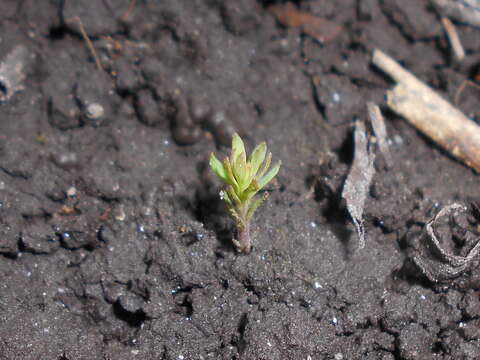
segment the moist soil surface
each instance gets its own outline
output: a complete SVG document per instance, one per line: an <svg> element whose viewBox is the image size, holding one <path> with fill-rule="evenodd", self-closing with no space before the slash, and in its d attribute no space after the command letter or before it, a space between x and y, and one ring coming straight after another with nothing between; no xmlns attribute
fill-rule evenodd
<svg viewBox="0 0 480 360"><path fill-rule="evenodd" d="M172 359L478 359L480 355L480 276L477 259L450 277L442 270L450 265L429 252L423 225L445 206L455 202L469 206L468 223L476 227L478 176L385 108L384 95L393 82L370 65L372 49L382 49L452 102L473 119L479 117L479 89L468 85L458 97L459 86L476 75L480 61L480 30L458 23L456 27L468 56L460 63L453 58L438 15L426 1L365 0L295 1L294 9L341 24L343 30L323 43L302 27L286 27L278 22L269 6L285 4L262 1L176 0L61 1L5 0L0 3L0 109L0 359ZM269 198L257 212L252 223L253 251L248 255L238 254L231 242L236 230L218 195L222 185L208 169L208 154L228 155L232 133L240 133L249 151L262 140L283 164L276 179L268 185ZM387 170L379 154L364 211L366 246L362 248L340 194L354 156L353 126L356 119L366 119L366 100L380 104L385 115L393 167ZM476 241L462 228L444 236L442 246L464 256ZM436 279L429 279L413 259L427 254ZM442 227L447 230L454 226L450 220Z"/></svg>

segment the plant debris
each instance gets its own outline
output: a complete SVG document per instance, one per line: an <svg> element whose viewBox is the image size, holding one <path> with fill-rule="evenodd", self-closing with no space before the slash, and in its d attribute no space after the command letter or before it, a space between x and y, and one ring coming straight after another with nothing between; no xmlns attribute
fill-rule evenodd
<svg viewBox="0 0 480 360"><path fill-rule="evenodd" d="M462 44L455 26L448 17L443 17L442 20L442 26L443 24L448 39L452 49L452 51L456 59L459 61L463 60L465 57L465 51Z"/></svg>
<svg viewBox="0 0 480 360"><path fill-rule="evenodd" d="M333 40L343 29L343 27L333 22L298 10L291 2L280 5L272 5L269 9L275 16L278 21L283 25L287 27L300 28L302 32L322 43Z"/></svg>
<svg viewBox="0 0 480 360"><path fill-rule="evenodd" d="M480 173L480 127L473 121L467 117L458 109L452 105L431 88L425 84L383 52L377 49L373 56L373 63L398 83L393 89L387 92L387 102L389 107L404 118L419 130L435 141L435 142L476 171Z"/></svg>
<svg viewBox="0 0 480 360"><path fill-rule="evenodd" d="M351 168L344 185L342 196L346 201L348 211L357 230L359 238L359 248L365 247L365 232L363 220L363 213L365 201L368 193L370 184L375 171L374 166L375 153L371 149L366 133L365 125L363 121L357 121L355 126L354 139L355 148L354 157Z"/></svg>
<svg viewBox="0 0 480 360"><path fill-rule="evenodd" d="M414 263L420 268L422 272L430 281L435 282L446 280L451 280L466 271L480 252L480 241L476 240L476 244L468 252L466 256L456 255L446 250L441 244L438 238L434 227L443 217L461 212L465 212L468 208L459 204L455 203L445 207L434 217L426 224L426 232L440 258L442 263L434 262L421 254L416 254L413 258ZM468 229L463 229L466 237Z"/></svg>
<svg viewBox="0 0 480 360"><path fill-rule="evenodd" d="M440 13L444 16L447 16L470 25L476 26L480 26L480 0L432 0L432 2Z"/></svg>
<svg viewBox="0 0 480 360"><path fill-rule="evenodd" d="M393 168L393 162L388 145L387 140L387 134L384 119L378 106L371 102L367 102L367 110L369 119L371 123L374 134L375 134L378 147L383 156L385 160L387 169Z"/></svg>
<svg viewBox="0 0 480 360"><path fill-rule="evenodd" d="M0 101L3 102L8 101L16 92L24 90L24 86L23 82L26 77L25 69L31 58L28 49L23 45L18 45L12 50L0 64Z"/></svg>

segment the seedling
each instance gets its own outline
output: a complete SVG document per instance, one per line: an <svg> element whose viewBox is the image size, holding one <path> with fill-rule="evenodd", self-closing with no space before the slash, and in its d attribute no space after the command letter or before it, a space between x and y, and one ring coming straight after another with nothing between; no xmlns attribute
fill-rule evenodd
<svg viewBox="0 0 480 360"><path fill-rule="evenodd" d="M220 192L220 198L226 203L229 213L235 222L237 229L238 240L232 240L239 252L247 253L251 252L250 222L256 209L267 199L268 193L264 192L261 197L255 196L262 189L276 176L279 170L281 163L280 161L273 167L269 171L272 155L269 151L267 156L267 147L265 142L258 145L247 159L244 144L238 134L234 134L232 140L232 148L230 157L223 160L223 162L219 161L212 152L209 163L212 170L227 187Z"/></svg>

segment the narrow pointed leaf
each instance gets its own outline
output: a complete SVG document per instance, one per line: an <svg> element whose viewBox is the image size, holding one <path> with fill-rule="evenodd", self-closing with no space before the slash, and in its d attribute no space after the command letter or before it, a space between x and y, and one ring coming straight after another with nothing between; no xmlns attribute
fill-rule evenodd
<svg viewBox="0 0 480 360"><path fill-rule="evenodd" d="M256 193L260 190L258 184L257 180L256 179L252 179L251 184L250 182L248 189L247 187L247 192L255 194Z"/></svg>
<svg viewBox="0 0 480 360"><path fill-rule="evenodd" d="M237 181L235 179L232 168L230 162L228 158L225 158L223 162L223 166L226 172L228 181L227 180L227 184L229 184L235 188L235 190L238 190L239 188Z"/></svg>
<svg viewBox="0 0 480 360"><path fill-rule="evenodd" d="M232 186L228 186L226 191L227 191L229 197L231 201L232 201L237 205L241 204L242 201L241 200L236 193L233 187Z"/></svg>
<svg viewBox="0 0 480 360"><path fill-rule="evenodd" d="M241 156L243 156L246 162L246 156L244 143L240 137L237 133L235 133L232 138L232 146L231 159L232 167L235 162L237 158L240 154L244 154Z"/></svg>
<svg viewBox="0 0 480 360"><path fill-rule="evenodd" d="M263 142L257 146L252 153L249 159L249 163L251 163L252 167L252 176L255 176L259 169L265 158L267 147L265 142Z"/></svg>
<svg viewBox="0 0 480 360"><path fill-rule="evenodd" d="M277 174L280 168L281 164L280 160L273 168L268 171L266 175L261 178L258 184L259 188L261 189L271 181Z"/></svg>
<svg viewBox="0 0 480 360"><path fill-rule="evenodd" d="M248 189L253 179L252 172L252 166L251 164L247 162L245 167L243 183L241 187L241 191L243 192Z"/></svg>
<svg viewBox="0 0 480 360"><path fill-rule="evenodd" d="M261 179L266 172L270 166L272 157L272 154L269 152L265 160L261 169L256 175L256 177L255 177L258 183L259 183L259 179Z"/></svg>
<svg viewBox="0 0 480 360"><path fill-rule="evenodd" d="M211 153L210 157L209 164L212 170L223 182L229 184L228 175L222 163L218 160L214 154L215 153Z"/></svg>
<svg viewBox="0 0 480 360"><path fill-rule="evenodd" d="M247 221L251 220L256 210L268 197L268 193L266 191L262 197L257 199L251 204L249 209L247 213Z"/></svg>
<svg viewBox="0 0 480 360"><path fill-rule="evenodd" d="M239 154L232 165L233 173L241 191L243 191L244 185L247 179L246 172L247 171L246 166L246 161L242 154Z"/></svg>

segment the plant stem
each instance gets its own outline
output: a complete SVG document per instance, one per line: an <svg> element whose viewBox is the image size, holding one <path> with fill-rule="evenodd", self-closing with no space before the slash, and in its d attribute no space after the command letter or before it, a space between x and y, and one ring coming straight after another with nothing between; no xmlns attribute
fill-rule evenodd
<svg viewBox="0 0 480 360"><path fill-rule="evenodd" d="M238 249L240 252L248 254L251 250L250 226L251 225L247 221L243 226L238 228Z"/></svg>

